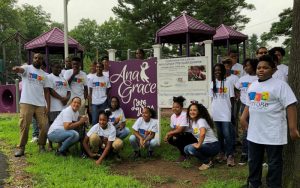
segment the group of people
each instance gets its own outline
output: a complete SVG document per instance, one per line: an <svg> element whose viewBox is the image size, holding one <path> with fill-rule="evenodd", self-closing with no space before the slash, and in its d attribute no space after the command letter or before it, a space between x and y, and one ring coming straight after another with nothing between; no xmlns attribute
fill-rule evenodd
<svg viewBox="0 0 300 188"><path fill-rule="evenodd" d="M225 161L229 167L235 166L235 156L238 131L239 114L241 114L240 123L243 129L241 158L239 164L249 164L248 187L261 187L262 164L264 160L264 154L266 150L268 167L267 183L269 187L281 187L283 161L282 156L283 145L287 144L287 126L292 140L300 137L297 128L297 113L296 106L297 100L292 90L286 82L288 77L288 66L281 64L282 58L285 54L284 48L276 47L268 51L266 47L260 47L257 51L257 59L246 59L242 65L238 63L238 54L234 52L223 58L222 63L218 63L213 66L209 95L212 99L211 113L201 104L193 100L185 112L184 107L185 98L181 96L173 98L173 114L170 119L170 129L164 137L164 141L178 148L180 155L177 162L185 161L192 156L197 157L202 163L198 170L206 170L212 167L215 159L219 162ZM22 77L22 92L20 102L20 142L15 157L23 156L28 138L29 127L34 114L38 123L39 131L38 143L40 152L44 152L47 138L51 142L60 143L55 155L67 156L68 148L81 139L85 155L91 158L95 158L97 164L101 164L105 157L112 155L119 157L118 153L123 146L123 141L130 133L130 129L126 127L126 121L124 113L120 106L118 97L108 97L110 88L108 58L104 57L100 62L95 62L91 69L91 73L87 75L81 69L81 60L77 57L72 58L71 62L66 62L64 71L59 63L55 62L51 64L52 73L48 75L41 69L42 61L42 55L34 54L32 65L24 65L12 69ZM145 107L141 116L135 122L132 127L133 131L129 141L133 149L133 158L141 158L141 150L146 147L148 157L152 157L155 148L158 144L155 135L158 130L158 123L156 119L156 113L153 109ZM80 135L82 130L88 123L91 118L92 126L86 134ZM141 55L142 51L138 50L136 55Z"/></svg>

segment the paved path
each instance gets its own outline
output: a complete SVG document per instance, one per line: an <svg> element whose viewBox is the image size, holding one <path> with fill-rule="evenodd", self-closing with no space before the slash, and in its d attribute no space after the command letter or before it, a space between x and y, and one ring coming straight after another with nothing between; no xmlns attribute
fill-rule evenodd
<svg viewBox="0 0 300 188"><path fill-rule="evenodd" d="M7 173L8 165L6 156L2 153L0 153L0 187L3 187L4 182L4 178L5 180L8 176L8 171Z"/></svg>

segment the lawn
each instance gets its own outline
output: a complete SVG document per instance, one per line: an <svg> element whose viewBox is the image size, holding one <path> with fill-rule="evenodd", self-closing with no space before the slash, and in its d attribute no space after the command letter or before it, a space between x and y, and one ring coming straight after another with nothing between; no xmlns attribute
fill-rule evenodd
<svg viewBox="0 0 300 188"><path fill-rule="evenodd" d="M155 187L158 185L163 187L167 180L160 176L153 176L146 181L140 181L133 175L129 175L125 176L116 174L112 168L115 168L115 160L106 160L102 166L95 166L94 161L87 159L83 159L76 153L79 153L79 146L72 147L71 152L73 154L66 158L60 157L56 157L53 152L48 152L44 154L39 154L37 144L28 143L26 149L26 159L28 163L26 170L32 177L34 187L115 187ZM226 165L217 164L216 167L203 172L197 172L195 173L207 181L197 187L214 188L219 188L223 187L230 188L241 187L245 182L247 175L247 167L242 167L238 166L231 168L226 167ZM0 114L0 140L4 142L6 146L0 148L1 151L8 155L11 155L11 150L13 150L17 144L19 139L18 117L15 115L6 115ZM160 160L168 161L173 164L173 162L178 156L177 151L169 145L163 143L156 151L156 158ZM128 156L132 153L127 137L125 141L125 146L121 153L122 158L126 158L126 162L133 163L133 160L127 160ZM191 161L185 162L179 165L183 169L195 169L195 158ZM168 129L168 119L162 119L162 135L164 135ZM175 187L188 186L188 182L182 182ZM129 128L133 124L134 120L128 120L127 125ZM15 181L9 178L7 181ZM148 161L143 159L145 163ZM179 171L177 175L181 175Z"/></svg>

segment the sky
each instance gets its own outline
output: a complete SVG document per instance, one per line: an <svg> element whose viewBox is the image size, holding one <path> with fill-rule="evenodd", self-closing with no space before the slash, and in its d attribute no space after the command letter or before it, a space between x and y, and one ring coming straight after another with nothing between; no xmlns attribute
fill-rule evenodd
<svg viewBox="0 0 300 188"><path fill-rule="evenodd" d="M271 23L279 20L278 16L280 12L284 9L293 6L293 0L246 0L247 3L255 4L256 9L251 11L242 11L242 14L248 15L246 16L252 19L246 26L242 33L243 33L249 36L256 33L259 37L263 32L268 32L271 26ZM115 6L117 6L117 0L70 0L68 4L68 17L69 25L68 23L69 30L73 29L79 22L83 18L95 19L99 25L111 17L115 17L111 9ZM20 6L23 4L29 4L35 6L41 5L44 11L51 14L51 20L63 23L63 0L18 0L17 5ZM281 40L278 42L272 44L280 45L283 40Z"/></svg>

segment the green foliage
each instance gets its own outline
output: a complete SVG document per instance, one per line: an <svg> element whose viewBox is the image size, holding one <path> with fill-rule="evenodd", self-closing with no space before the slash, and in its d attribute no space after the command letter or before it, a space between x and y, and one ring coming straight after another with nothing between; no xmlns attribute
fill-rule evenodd
<svg viewBox="0 0 300 188"><path fill-rule="evenodd" d="M176 0L173 4L178 7L175 10L175 15L179 15L181 11L185 10L199 20L203 21L207 24L214 27L218 27L222 23L226 25L231 26L236 29L240 30L244 29L245 25L251 20L246 15L242 15L241 12L243 9L254 10L255 6L253 4L249 4L244 0L187 0Z"/></svg>
<svg viewBox="0 0 300 188"><path fill-rule="evenodd" d="M83 67L84 69L82 70L88 74L90 71L91 66L93 62L92 61L90 57L88 56L84 56L83 63Z"/></svg>
<svg viewBox="0 0 300 188"><path fill-rule="evenodd" d="M283 44L288 47L290 46L291 35L292 27L292 14L293 12L291 8L287 8L289 9L284 9L279 15L279 21L277 22L272 23L272 25L270 30L268 33L264 32L261 36L261 39L264 41L277 41L280 36L286 37L285 42L284 40Z"/></svg>

